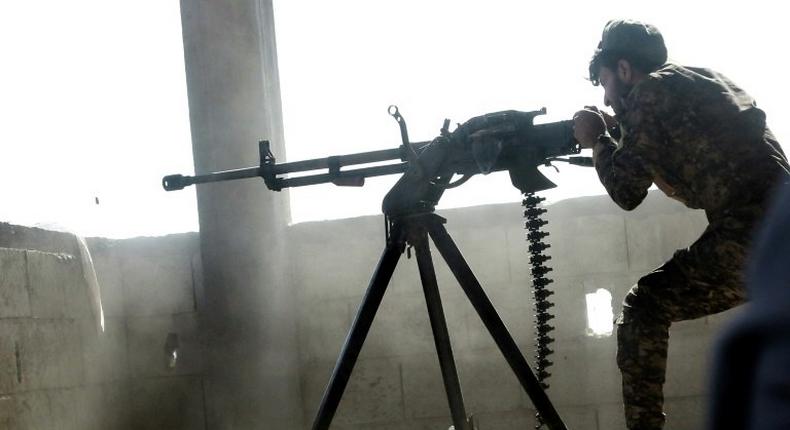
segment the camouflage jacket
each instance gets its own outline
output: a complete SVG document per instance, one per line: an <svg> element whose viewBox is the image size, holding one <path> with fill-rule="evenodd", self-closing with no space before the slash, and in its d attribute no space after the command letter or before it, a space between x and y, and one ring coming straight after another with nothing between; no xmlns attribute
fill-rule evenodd
<svg viewBox="0 0 790 430"><path fill-rule="evenodd" d="M751 97L727 78L711 70L667 64L636 85L624 100L625 113L618 118L622 135L619 142L602 136L596 149L596 169L603 184L614 201L627 210L635 208L646 196L648 188L654 183L668 195L695 209L705 209L710 219L733 209L752 204L763 205L781 174L786 181L788 169L786 157L766 125L764 112L758 108Z"/></svg>

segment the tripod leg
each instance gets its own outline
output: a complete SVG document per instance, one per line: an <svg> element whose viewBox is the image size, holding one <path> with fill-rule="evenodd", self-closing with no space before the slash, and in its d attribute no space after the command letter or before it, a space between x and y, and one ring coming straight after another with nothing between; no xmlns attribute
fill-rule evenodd
<svg viewBox="0 0 790 430"><path fill-rule="evenodd" d="M390 281L402 252L402 245L391 240L387 245L374 272L365 295L359 307L351 328L347 336L327 387L325 390L312 430L328 430L341 399L357 359L387 287Z"/></svg>
<svg viewBox="0 0 790 430"><path fill-rule="evenodd" d="M526 391L537 411L543 418L550 430L566 430L565 426L528 364L494 307L486 295L468 264L448 233L437 217L428 227L430 235L440 253L445 260L513 371Z"/></svg>
<svg viewBox="0 0 790 430"><path fill-rule="evenodd" d="M415 248L418 266L426 301L435 344L454 426L455 430L468 430L466 414L463 398L446 323L427 237L426 231L420 228L418 233L408 240Z"/></svg>

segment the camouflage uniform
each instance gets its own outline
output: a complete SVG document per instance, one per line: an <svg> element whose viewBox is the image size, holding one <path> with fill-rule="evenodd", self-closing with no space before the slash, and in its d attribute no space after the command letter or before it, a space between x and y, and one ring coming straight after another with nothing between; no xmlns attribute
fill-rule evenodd
<svg viewBox="0 0 790 430"><path fill-rule="evenodd" d="M741 273L753 229L762 217L773 188L778 182L787 180L787 159L765 123L765 114L756 107L752 98L725 77L710 70L666 64L635 86L623 102L625 111L618 119L622 133L619 143L604 135L596 145L596 168L601 181L614 201L626 210L634 209L646 196L648 188L654 183L669 196L692 208L705 210L710 224L699 239L688 248L677 251L669 262L640 279L624 299L622 313L617 322L618 351L617 361L623 375L623 392L627 424L630 429L662 429L664 421L662 389L665 377L669 325L673 322L697 318L726 310L743 302L746 297Z"/></svg>

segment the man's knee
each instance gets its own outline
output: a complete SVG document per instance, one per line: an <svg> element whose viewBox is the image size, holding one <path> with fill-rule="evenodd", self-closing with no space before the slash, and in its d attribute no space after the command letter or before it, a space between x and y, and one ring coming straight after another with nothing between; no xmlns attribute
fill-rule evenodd
<svg viewBox="0 0 790 430"><path fill-rule="evenodd" d="M633 286L625 297L622 304L622 311L616 322L618 325L635 323L641 326L655 324L669 324L669 319L664 308L666 305L660 298L653 287L643 284L638 284Z"/></svg>
<svg viewBox="0 0 790 430"><path fill-rule="evenodd" d="M666 300L671 289L685 285L684 277L674 260L670 261L639 279L636 285L631 288L623 301L623 311L617 323L625 323L636 320L643 324L650 325L668 325L671 321L671 309L666 308L673 305Z"/></svg>

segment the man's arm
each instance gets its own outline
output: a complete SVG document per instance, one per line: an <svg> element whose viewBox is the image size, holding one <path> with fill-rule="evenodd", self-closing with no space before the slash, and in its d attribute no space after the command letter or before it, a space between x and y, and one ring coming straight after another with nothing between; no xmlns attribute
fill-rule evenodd
<svg viewBox="0 0 790 430"><path fill-rule="evenodd" d="M663 141L666 137L662 124L672 110L672 99L660 81L646 80L636 86L623 103L627 106L624 113L615 120L593 106L577 113L575 124L579 126L576 138L584 147L592 147L594 163L600 180L613 200L625 210L633 210L643 201L650 187L655 180L661 186L662 178L655 177L655 168L660 158L660 151L665 150L666 146ZM618 144L606 131L618 122L621 133Z"/></svg>
<svg viewBox="0 0 790 430"><path fill-rule="evenodd" d="M614 140L607 134L602 134L593 145L593 160L600 180L615 203L625 210L633 210L643 201L647 194L648 188L653 184L653 178L640 151L647 150L647 137L642 133L625 133L622 139L622 145L619 149Z"/></svg>

